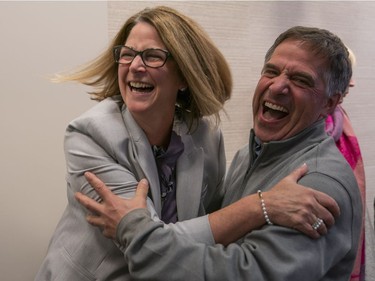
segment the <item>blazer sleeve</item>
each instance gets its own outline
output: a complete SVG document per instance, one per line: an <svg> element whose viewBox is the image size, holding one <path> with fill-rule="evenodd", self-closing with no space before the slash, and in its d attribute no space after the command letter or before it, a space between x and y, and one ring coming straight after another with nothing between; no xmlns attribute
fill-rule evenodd
<svg viewBox="0 0 375 281"><path fill-rule="evenodd" d="M152 221L147 210L142 209L133 211L123 218L118 229L117 238L126 248L125 255L129 263L129 268L134 280L165 280L166 274L169 280L252 280L260 281L265 280L302 280L306 281L321 280L329 270L345 259L355 242L355 217L353 213L350 195L345 190L339 182L325 175L316 173L304 177L304 185L313 185L329 186L333 196L340 206L342 215L336 220L336 224L330 229L328 234L319 239L312 239L295 230L273 225L266 225L262 229L249 233L241 242L232 244L226 248L221 245L207 245L195 241L185 235L164 228L162 223ZM342 267L338 267L333 271L339 276L346 271L350 272L350 261ZM329 276L334 280L340 280L333 276Z"/></svg>
<svg viewBox="0 0 375 281"><path fill-rule="evenodd" d="M131 164L126 161L126 157L119 158L116 151L118 148L116 143L116 139L121 139L115 135L108 135L108 132L102 130L100 125L89 119L78 119L71 123L67 128L64 141L64 148L67 167L67 174L66 178L69 187L74 192L81 192L98 201L99 197L93 188L89 185L84 176L85 171L90 171L97 175L115 194L122 196L131 197L134 193L137 185L137 181L135 175L132 171ZM123 150L127 149L125 140L123 146Z"/></svg>

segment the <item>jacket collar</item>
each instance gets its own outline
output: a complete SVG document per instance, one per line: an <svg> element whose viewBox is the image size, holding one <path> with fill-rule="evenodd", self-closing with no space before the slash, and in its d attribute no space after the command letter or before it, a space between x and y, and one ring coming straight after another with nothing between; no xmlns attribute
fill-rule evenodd
<svg viewBox="0 0 375 281"><path fill-rule="evenodd" d="M326 139L328 136L325 130L325 119L321 119L316 122L296 135L288 139L279 141L273 141L266 143L262 143L262 149L260 153L259 157L262 157L261 165L264 166L268 165L270 161L275 162L280 158L287 157L291 154L293 154L297 151L301 151L307 147L314 146L319 143ZM253 128L250 133L249 150L251 152L253 151L255 137L256 137ZM250 163L252 163L253 154L254 153L250 153ZM266 156L269 155L270 157Z"/></svg>
<svg viewBox="0 0 375 281"><path fill-rule="evenodd" d="M199 206L201 201L204 163L204 153L202 148L196 148L192 136L187 133L188 129L186 123L182 122L175 122L174 129L181 137L185 147L184 151L177 161L177 193L176 197L179 221L180 220L196 217L198 214ZM130 135L131 140L128 147L131 160L135 170L137 180L143 178L147 178L149 182L151 196L156 212L160 216L161 212L160 187L157 169L152 149L143 130L138 125L124 104L123 106L122 113L125 125Z"/></svg>

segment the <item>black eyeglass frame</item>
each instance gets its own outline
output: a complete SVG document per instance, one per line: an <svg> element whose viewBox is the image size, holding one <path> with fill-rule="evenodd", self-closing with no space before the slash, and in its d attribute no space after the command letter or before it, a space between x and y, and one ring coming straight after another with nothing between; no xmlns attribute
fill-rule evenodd
<svg viewBox="0 0 375 281"><path fill-rule="evenodd" d="M113 47L113 53L114 59L116 63L124 65L128 65L132 63L135 58L136 58L139 54L145 66L152 68L159 68L164 66L168 59L171 55L170 52L167 51L162 49L156 48L151 48L145 49L141 51L137 51L127 46L123 45L117 45ZM143 56L144 52L150 51L155 50L163 52L166 56L166 57L163 63L159 66L151 66L146 63L144 58ZM126 63L121 63L119 60L121 52L120 52L122 48L126 48L134 52L135 54L133 58L130 62Z"/></svg>

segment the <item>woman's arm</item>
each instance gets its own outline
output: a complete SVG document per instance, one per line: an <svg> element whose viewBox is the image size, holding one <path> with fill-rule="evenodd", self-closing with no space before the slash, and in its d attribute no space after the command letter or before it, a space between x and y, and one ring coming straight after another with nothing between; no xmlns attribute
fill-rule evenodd
<svg viewBox="0 0 375 281"><path fill-rule="evenodd" d="M100 200L98 195L84 177L84 172L89 171L98 175L101 179L114 193L123 197L125 196L129 198L133 196L137 185L137 181L134 173L130 168L125 165L120 165L111 153L111 148L109 144L98 141L97 137L85 131L82 131L77 128L70 125L66 132L64 142L64 148L67 165L67 181L74 192L79 191L96 200Z"/></svg>

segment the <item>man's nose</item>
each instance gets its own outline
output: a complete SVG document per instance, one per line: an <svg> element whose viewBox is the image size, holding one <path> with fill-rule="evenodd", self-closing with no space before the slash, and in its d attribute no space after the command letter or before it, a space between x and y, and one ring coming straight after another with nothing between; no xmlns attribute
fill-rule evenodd
<svg viewBox="0 0 375 281"><path fill-rule="evenodd" d="M287 94L289 91L289 84L290 82L288 78L284 75L281 75L273 78L269 87L270 92L274 94Z"/></svg>

